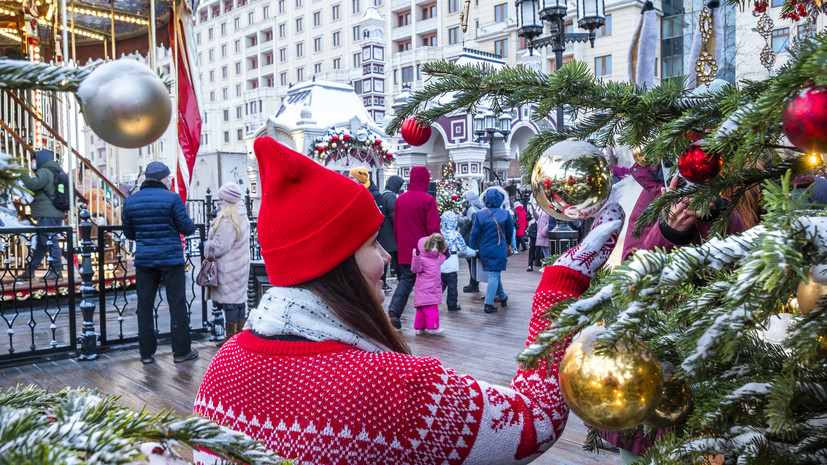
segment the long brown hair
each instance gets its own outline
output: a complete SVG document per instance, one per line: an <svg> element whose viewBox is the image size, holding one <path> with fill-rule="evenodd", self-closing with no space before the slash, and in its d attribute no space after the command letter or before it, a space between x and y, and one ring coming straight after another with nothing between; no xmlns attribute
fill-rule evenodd
<svg viewBox="0 0 827 465"><path fill-rule="evenodd" d="M311 291L323 300L348 328L399 353L410 354L410 350L402 338L393 328L380 302L376 297L372 288L365 280L353 254L327 273L315 279L294 286Z"/></svg>

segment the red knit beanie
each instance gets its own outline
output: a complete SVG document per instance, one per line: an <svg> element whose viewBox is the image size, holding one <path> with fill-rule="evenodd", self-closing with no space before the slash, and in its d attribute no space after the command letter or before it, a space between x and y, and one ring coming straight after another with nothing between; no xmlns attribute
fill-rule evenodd
<svg viewBox="0 0 827 465"><path fill-rule="evenodd" d="M261 137L254 142L254 149L258 162L262 197L257 226L258 237L270 282L277 286L290 286L322 276L357 251L382 225L384 217L379 211L371 193L361 185L346 177L320 165L309 158L278 143L270 137Z"/></svg>

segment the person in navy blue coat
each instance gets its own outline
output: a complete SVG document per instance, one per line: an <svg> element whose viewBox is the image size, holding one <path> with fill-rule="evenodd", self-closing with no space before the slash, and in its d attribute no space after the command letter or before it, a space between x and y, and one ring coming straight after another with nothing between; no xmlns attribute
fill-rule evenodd
<svg viewBox="0 0 827 465"><path fill-rule="evenodd" d="M503 288L500 273L506 269L508 244L510 243L514 227L512 216L508 211L501 208L505 197L497 188L490 188L484 193L483 200L485 207L477 213L472 228L469 246L474 249L478 250L478 256L484 270L489 272L485 300L484 312L491 313L498 311L493 305L495 296L499 298L502 307L506 307L508 298Z"/></svg>
<svg viewBox="0 0 827 465"><path fill-rule="evenodd" d="M155 297L162 281L165 285L170 317L173 356L176 363L196 359L199 353L192 349L185 297L185 262L180 235L194 234L195 227L179 195L170 190L171 180L169 168L163 163L155 161L147 164L146 177L139 191L126 199L123 207L122 220L125 237L136 242L135 257L139 348L142 362L146 364L153 363L157 344L153 314Z"/></svg>

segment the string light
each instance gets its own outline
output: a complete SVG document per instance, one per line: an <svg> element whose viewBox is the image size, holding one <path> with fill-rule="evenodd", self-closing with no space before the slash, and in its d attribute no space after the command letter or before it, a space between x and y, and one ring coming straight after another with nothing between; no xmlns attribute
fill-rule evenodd
<svg viewBox="0 0 827 465"><path fill-rule="evenodd" d="M5 8L0 7L0 14L9 15L14 15L18 13L12 11Z"/></svg>
<svg viewBox="0 0 827 465"><path fill-rule="evenodd" d="M69 9L78 14L93 16L101 18L111 19L113 16L110 12L84 7L72 7ZM149 25L148 21L140 16L127 14L128 13L119 12L114 15L115 20L118 21L141 25Z"/></svg>
<svg viewBox="0 0 827 465"><path fill-rule="evenodd" d="M0 29L0 35L2 35L13 40L18 41L22 41L22 38L10 29Z"/></svg>
<svg viewBox="0 0 827 465"><path fill-rule="evenodd" d="M821 166L824 162L823 158L821 154L815 153L811 153L807 158L808 163L813 167L817 167Z"/></svg>
<svg viewBox="0 0 827 465"><path fill-rule="evenodd" d="M103 35L83 29L68 27L66 31L85 37L99 40L104 42L105 38ZM38 23L45 26L50 27L53 25L43 19L38 19ZM60 28L60 25L57 26Z"/></svg>

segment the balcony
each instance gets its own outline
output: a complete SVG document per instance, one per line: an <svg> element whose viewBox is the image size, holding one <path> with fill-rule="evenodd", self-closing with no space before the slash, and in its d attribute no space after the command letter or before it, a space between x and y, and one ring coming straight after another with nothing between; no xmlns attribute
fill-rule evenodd
<svg viewBox="0 0 827 465"><path fill-rule="evenodd" d="M393 27L391 30L391 40L394 41L411 38L412 32L413 30L411 25L407 25L400 27Z"/></svg>
<svg viewBox="0 0 827 465"><path fill-rule="evenodd" d="M390 11L393 13L405 10L411 7L411 0L391 0Z"/></svg>
<svg viewBox="0 0 827 465"><path fill-rule="evenodd" d="M419 34L427 33L436 31L438 26L438 21L436 17L423 20L417 20L416 25L416 33Z"/></svg>

